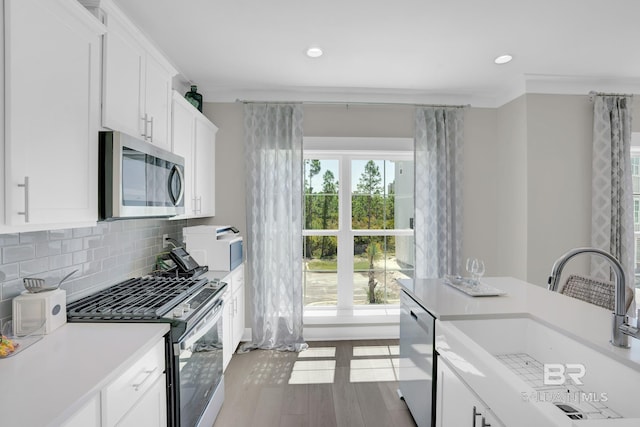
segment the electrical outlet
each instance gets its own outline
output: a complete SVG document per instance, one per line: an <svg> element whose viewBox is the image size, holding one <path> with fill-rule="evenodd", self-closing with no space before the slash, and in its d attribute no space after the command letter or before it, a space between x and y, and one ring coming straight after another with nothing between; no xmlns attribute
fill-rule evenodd
<svg viewBox="0 0 640 427"><path fill-rule="evenodd" d="M169 246L169 242L167 240L169 236L168 234L163 234L162 237L162 246L163 248Z"/></svg>

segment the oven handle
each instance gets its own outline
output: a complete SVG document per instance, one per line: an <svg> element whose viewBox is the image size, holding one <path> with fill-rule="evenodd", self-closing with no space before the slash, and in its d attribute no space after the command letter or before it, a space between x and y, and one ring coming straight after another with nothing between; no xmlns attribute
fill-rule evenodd
<svg viewBox="0 0 640 427"><path fill-rule="evenodd" d="M223 300L219 299L213 306L208 314L207 314L196 324L179 344L181 352L182 351L189 348L207 332L219 321L222 314Z"/></svg>

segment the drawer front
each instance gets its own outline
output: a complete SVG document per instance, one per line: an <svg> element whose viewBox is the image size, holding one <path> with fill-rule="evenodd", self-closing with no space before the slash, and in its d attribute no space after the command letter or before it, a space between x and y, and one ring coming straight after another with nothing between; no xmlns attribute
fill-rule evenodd
<svg viewBox="0 0 640 427"><path fill-rule="evenodd" d="M161 340L150 350L103 390L103 415L104 425L108 427L115 426L125 413L134 406L139 399L153 386L157 378L164 375L165 367L165 358L164 354L165 346L164 340Z"/></svg>

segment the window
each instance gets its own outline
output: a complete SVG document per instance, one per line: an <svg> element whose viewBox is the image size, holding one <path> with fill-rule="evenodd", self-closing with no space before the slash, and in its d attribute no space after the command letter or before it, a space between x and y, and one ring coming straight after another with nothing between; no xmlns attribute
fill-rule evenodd
<svg viewBox="0 0 640 427"><path fill-rule="evenodd" d="M332 306L344 308L372 305L398 305L400 288L395 279L413 277L413 232L411 228L413 219L413 155L411 141L393 139L388 142L390 150L344 149L350 147L380 145L382 141L368 142L350 138L342 140L341 150L330 147L323 149L307 149L307 139L305 139L304 183L304 219L303 242L304 303L306 308Z"/></svg>

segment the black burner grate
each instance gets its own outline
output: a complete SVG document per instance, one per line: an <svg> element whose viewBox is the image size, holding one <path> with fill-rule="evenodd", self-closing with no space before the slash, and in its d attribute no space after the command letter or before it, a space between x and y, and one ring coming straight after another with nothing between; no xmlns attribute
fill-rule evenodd
<svg viewBox="0 0 640 427"><path fill-rule="evenodd" d="M126 280L89 296L68 304L67 313L69 319L96 320L151 320L159 318L174 308L177 304L208 283L206 278L147 277Z"/></svg>

